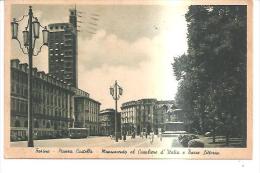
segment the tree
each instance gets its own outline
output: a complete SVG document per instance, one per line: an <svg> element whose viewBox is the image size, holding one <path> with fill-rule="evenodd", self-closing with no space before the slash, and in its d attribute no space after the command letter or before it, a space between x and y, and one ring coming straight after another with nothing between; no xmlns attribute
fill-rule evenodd
<svg viewBox="0 0 260 173"><path fill-rule="evenodd" d="M176 78L179 82L178 91L176 95L176 103L180 108L184 110L189 117L193 122L193 129L198 130L201 134L211 130L215 136L216 133L225 133L226 139L228 145L230 136L241 136L246 141L246 80L246 56L247 52L246 17L247 13L246 6L229 6L190 6L186 16L185 14L188 28L188 53L174 58L173 68Z"/></svg>

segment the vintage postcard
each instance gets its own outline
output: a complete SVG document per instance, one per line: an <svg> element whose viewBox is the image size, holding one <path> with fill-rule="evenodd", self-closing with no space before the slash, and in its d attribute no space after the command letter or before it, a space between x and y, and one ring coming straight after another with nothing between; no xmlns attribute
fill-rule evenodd
<svg viewBox="0 0 260 173"><path fill-rule="evenodd" d="M5 131L4 152L5 158L95 158L118 159L252 159L252 118L252 1L240 0L149 1L142 1L48 0L5 0L5 86L4 107Z"/></svg>

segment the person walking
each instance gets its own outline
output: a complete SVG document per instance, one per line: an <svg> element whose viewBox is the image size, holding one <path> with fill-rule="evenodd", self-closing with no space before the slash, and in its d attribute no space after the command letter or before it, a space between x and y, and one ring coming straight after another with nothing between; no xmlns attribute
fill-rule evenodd
<svg viewBox="0 0 260 173"><path fill-rule="evenodd" d="M126 140L126 132L124 130L123 135L123 139L125 143Z"/></svg>
<svg viewBox="0 0 260 173"><path fill-rule="evenodd" d="M159 131L158 136L160 140L161 142L162 140L162 133L163 132Z"/></svg>
<svg viewBox="0 0 260 173"><path fill-rule="evenodd" d="M154 138L154 134L153 130L150 134L150 142L152 145Z"/></svg>

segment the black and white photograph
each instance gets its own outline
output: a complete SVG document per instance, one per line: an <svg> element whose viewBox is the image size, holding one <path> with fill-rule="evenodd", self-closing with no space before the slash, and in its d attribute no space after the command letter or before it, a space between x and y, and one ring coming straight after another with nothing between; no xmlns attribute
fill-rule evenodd
<svg viewBox="0 0 260 173"><path fill-rule="evenodd" d="M140 3L113 3L83 2L49 3L25 1L21 3L9 1L6 5L6 27L5 70L5 100L5 157L11 158L138 158L231 159L250 159L252 155L252 27L252 7L250 1L213 3L190 3L181 1Z"/></svg>

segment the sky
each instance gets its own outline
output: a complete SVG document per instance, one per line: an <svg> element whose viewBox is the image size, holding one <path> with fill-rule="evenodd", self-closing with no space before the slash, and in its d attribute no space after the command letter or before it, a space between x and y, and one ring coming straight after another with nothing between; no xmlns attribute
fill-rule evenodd
<svg viewBox="0 0 260 173"><path fill-rule="evenodd" d="M155 98L159 100L173 100L177 90L177 83L172 70L173 57L181 55L187 51L187 25L184 17L188 7L178 2L167 5L83 5L77 5L77 9L82 17L78 17L79 22L78 45L78 84L79 88L90 93L90 97L102 103L101 109L114 107L114 102L109 93L109 87L113 85L116 79L124 91L119 101L119 105L124 102L146 98ZM74 8L74 5L33 5L33 12L43 26L53 23L69 22L69 9ZM48 72L48 47L43 47L41 53L37 56L33 58L33 64L38 70ZM21 62L26 63L27 59L26 55L21 54L17 41L12 41L12 48L11 59L19 58ZM12 7L12 17L18 18L28 12L28 5L16 5ZM26 22L22 22L19 26L19 35L21 41L21 33L24 29ZM36 49L40 47L41 41L41 37L37 42ZM97 21L92 20L93 15L96 15ZM89 24L95 22L97 26ZM94 34L88 33L92 30Z"/></svg>

